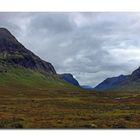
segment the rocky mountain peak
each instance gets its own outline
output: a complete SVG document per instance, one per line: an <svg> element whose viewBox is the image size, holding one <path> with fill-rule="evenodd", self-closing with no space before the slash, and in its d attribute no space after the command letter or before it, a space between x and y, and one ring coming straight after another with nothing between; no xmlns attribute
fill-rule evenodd
<svg viewBox="0 0 140 140"><path fill-rule="evenodd" d="M5 28L0 28L0 43L4 43L2 42L7 41L14 43L17 43L17 41L15 37L9 32L11 31L9 31Z"/></svg>
<svg viewBox="0 0 140 140"><path fill-rule="evenodd" d="M19 42L18 41L8 30L4 28L0 28L0 61L4 61L3 62L11 65L18 66L35 70L39 71L48 72L46 73L56 74L56 72L54 68L51 63L47 62L43 60L37 56L32 52L27 49Z"/></svg>

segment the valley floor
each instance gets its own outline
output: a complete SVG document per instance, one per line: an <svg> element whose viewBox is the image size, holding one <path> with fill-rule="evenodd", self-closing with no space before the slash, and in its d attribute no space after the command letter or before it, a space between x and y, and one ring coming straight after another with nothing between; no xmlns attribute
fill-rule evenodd
<svg viewBox="0 0 140 140"><path fill-rule="evenodd" d="M96 93L92 91L80 91L58 90L52 90L25 88L8 88L0 87L0 128L140 128L140 93Z"/></svg>

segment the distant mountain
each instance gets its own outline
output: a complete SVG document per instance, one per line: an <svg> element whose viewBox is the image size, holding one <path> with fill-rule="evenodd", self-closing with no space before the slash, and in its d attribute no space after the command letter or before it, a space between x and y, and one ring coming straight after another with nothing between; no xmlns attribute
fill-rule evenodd
<svg viewBox="0 0 140 140"><path fill-rule="evenodd" d="M20 66L25 68L29 68L34 70L41 71L53 74L56 74L56 72L54 68L51 63L47 62L44 61L37 56L33 53L27 49L19 42L17 40L8 30L4 28L0 28L0 63L11 64L11 65Z"/></svg>
<svg viewBox="0 0 140 140"><path fill-rule="evenodd" d="M119 75L121 76L108 78L102 82L93 89L98 90L100 91L114 88L121 85L126 79L127 81L128 76L123 75Z"/></svg>
<svg viewBox="0 0 140 140"><path fill-rule="evenodd" d="M90 87L92 86L85 85L81 85L82 88L91 90L95 88Z"/></svg>
<svg viewBox="0 0 140 140"><path fill-rule="evenodd" d="M139 68L132 72L132 74L128 75L121 75L117 77L108 78L95 87L94 89L98 91L111 90L115 91L116 90L131 91L135 91L140 90L140 66Z"/></svg>
<svg viewBox="0 0 140 140"><path fill-rule="evenodd" d="M61 79L65 80L67 82L72 84L76 86L80 86L78 82L73 76L72 74L68 73L63 73L65 74L61 74L59 75Z"/></svg>

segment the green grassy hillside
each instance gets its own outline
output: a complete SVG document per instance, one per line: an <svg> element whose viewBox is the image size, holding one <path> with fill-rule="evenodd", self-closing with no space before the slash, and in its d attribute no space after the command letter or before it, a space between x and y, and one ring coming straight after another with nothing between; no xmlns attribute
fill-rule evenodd
<svg viewBox="0 0 140 140"><path fill-rule="evenodd" d="M41 73L41 72L29 69L18 67L8 66L7 68L2 70L0 73L0 86L21 86L39 88L47 89L51 88L64 89L70 88L68 89L81 89L68 83L62 80L57 76L59 75L53 74Z"/></svg>

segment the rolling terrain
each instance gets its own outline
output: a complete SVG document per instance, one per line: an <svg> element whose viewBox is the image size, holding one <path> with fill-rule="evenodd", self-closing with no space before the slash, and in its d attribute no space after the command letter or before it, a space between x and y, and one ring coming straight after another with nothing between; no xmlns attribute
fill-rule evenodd
<svg viewBox="0 0 140 140"><path fill-rule="evenodd" d="M140 91L108 91L104 92L92 90L82 89L76 81L71 75L66 75L66 80L59 75L55 70L52 64L43 60L28 50L20 43L16 39L7 29L0 28L0 128L140 128Z"/></svg>
<svg viewBox="0 0 140 140"><path fill-rule="evenodd" d="M0 87L0 127L3 128L63 128L90 128L88 129L97 128L140 128L140 93L114 93L116 94L108 93L96 93L92 91L87 91L68 89L43 89L29 88L8 86L7 88L3 87Z"/></svg>

